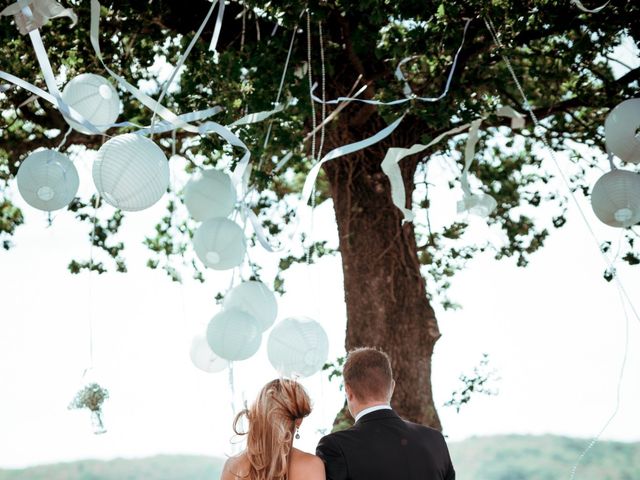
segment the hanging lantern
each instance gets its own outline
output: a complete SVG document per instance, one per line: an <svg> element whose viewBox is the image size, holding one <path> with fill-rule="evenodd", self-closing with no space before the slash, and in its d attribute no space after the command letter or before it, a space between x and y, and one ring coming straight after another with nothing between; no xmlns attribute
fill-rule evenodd
<svg viewBox="0 0 640 480"><path fill-rule="evenodd" d="M231 290L226 296L223 305L223 309L232 308L237 308L246 312L253 316L258 322L262 333L272 326L275 321L277 314L277 302L274 294L264 283L257 281L249 281L240 284Z"/></svg>
<svg viewBox="0 0 640 480"><path fill-rule="evenodd" d="M224 359L231 361L236 361L248 359L258 351L261 341L261 334L257 320L249 314L238 309L232 309L224 310L213 317L208 326L206 334L207 342L214 353Z"/></svg>
<svg viewBox="0 0 640 480"><path fill-rule="evenodd" d="M223 172L215 169L208 169L195 173L184 188L184 202L192 218L198 221L204 221L211 218L222 217L227 217L233 210L237 199L236 192L229 176Z"/></svg>
<svg viewBox="0 0 640 480"><path fill-rule="evenodd" d="M218 357L211 349L204 335L197 335L193 338L190 350L190 357L193 364L199 369L208 373L216 373L225 370L229 364L228 360Z"/></svg>
<svg viewBox="0 0 640 480"><path fill-rule="evenodd" d="M94 182L97 189L106 202L115 207L127 211L137 211L145 209L153 205L163 196L169 185L169 167L167 159L162 150L151 140L140 135L132 134L125 134L114 137L101 146L97 154L92 170Z"/></svg>
<svg viewBox="0 0 640 480"><path fill-rule="evenodd" d="M595 184L591 194L591 201L594 212L602 222L613 227L627 227L634 225L640 221L640 175L630 171L615 169L603 175Z"/></svg>
<svg viewBox="0 0 640 480"><path fill-rule="evenodd" d="M218 270L226 270L241 265L243 261L246 251L246 242L244 233L240 227L234 222L225 218L214 218L206 221L201 224L195 232L193 238L193 244L197 255L204 265L210 268Z"/></svg>
<svg viewBox="0 0 640 480"><path fill-rule="evenodd" d="M20 194L28 204L35 208L46 211L57 210L66 206L72 201L76 194L79 186L79 177L75 167L68 157L54 150L47 149L31 153L20 165L17 175L17 183Z"/></svg>
<svg viewBox="0 0 640 480"><path fill-rule="evenodd" d="M636 164L640 163L640 137L637 133L640 128L640 98L635 98L624 101L618 105L610 112L605 121L605 133L606 147L607 151L619 157L622 161Z"/></svg>
<svg viewBox="0 0 640 480"><path fill-rule="evenodd" d="M306 317L286 318L278 323L270 333L267 345L268 358L273 367L281 374L285 376L295 376L308 377L321 370L327 360L329 344L327 334L319 323Z"/></svg>
<svg viewBox="0 0 640 480"><path fill-rule="evenodd" d="M95 74L85 73L75 77L67 83L62 92L62 100L75 110L102 132L106 130L116 121L119 114L120 102L117 91L108 80L101 76ZM68 124L77 131L86 134L94 133L82 125L70 119L65 118Z"/></svg>

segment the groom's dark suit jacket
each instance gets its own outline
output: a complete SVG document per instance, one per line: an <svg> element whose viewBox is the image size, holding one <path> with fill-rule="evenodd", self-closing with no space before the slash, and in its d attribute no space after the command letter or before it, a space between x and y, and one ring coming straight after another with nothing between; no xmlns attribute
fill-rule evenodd
<svg viewBox="0 0 640 480"><path fill-rule="evenodd" d="M372 412L365 415L350 429L332 433L322 438L317 447L316 454L324 461L327 480L455 480L455 473L445 441L441 433L434 429L403 420L392 410L385 409Z"/></svg>

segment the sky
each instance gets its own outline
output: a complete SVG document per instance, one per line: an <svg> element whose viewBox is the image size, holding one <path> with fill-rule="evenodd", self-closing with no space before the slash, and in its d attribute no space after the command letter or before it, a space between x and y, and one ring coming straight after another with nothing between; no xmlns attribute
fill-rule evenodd
<svg viewBox="0 0 640 480"><path fill-rule="evenodd" d="M50 227L45 214L25 205L13 183L8 194L23 210L27 220L14 237L15 248L0 253L0 469L88 458L141 457L165 452L225 456L240 449L231 429L233 412L254 398L261 386L278 374L268 365L264 342L256 356L234 365L233 392L228 373L206 374L194 368L189 358L190 342L220 309L213 296L230 285L231 272L208 272L204 285L188 279L182 285L171 282L165 274L144 267L149 254L142 243L164 211L164 201L143 212L127 214L120 238L125 242L129 273L71 275L66 268L70 260L89 258L88 225L78 223L69 212L55 212ZM449 442L476 436L508 433L565 435L589 439L598 433L615 411L616 415L603 434L603 438L625 441L640 441L640 354L640 322L633 315L626 318L616 285L603 280L604 261L573 203L569 204L567 226L552 234L543 250L533 255L527 269L516 268L513 260L495 261L488 253L473 260L455 279L449 295L464 307L457 311L444 311L434 302L442 335L433 354L433 395ZM344 354L345 309L340 257L325 257L313 266L297 265L285 274L287 294L279 298L279 319L300 314L321 322L330 337L330 360ZM344 400L338 385L320 374L303 380L314 402L314 411L303 424L298 447L311 452ZM89 320L93 324L94 367L88 376L108 389L111 395L105 406L106 435L93 436L87 411L68 411L67 406L83 383L83 372L89 365ZM443 405L460 386L458 375L472 371L486 352L497 375L495 396L476 396L459 413ZM437 226L452 220L462 190L446 186L453 170L451 160L440 158L429 167L432 200L431 221ZM330 200L317 208L312 221L305 224L313 239L337 244L337 233ZM582 209L599 239L613 239L615 252L620 232L597 222L586 199L578 198ZM87 152L74 159L81 178L80 195L86 198L94 191L90 173L92 155ZM468 238L482 242L499 237L479 218L462 216L471 222ZM278 257L255 248L251 257L263 266L266 280L274 276ZM634 286L640 281L640 270L618 265L618 275L633 299ZM179 170L179 161L172 161L174 189L179 190L186 180ZM568 154L558 154L560 164L569 169Z"/></svg>

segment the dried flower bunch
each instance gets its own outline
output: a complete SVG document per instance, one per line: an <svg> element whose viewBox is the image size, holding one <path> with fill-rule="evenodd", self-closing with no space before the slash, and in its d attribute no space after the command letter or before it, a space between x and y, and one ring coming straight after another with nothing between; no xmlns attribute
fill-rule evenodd
<svg viewBox="0 0 640 480"><path fill-rule="evenodd" d="M109 392L96 383L91 383L84 386L75 396L73 400L68 407L70 409L78 409L87 408L93 412L100 411L104 401L109 398Z"/></svg>

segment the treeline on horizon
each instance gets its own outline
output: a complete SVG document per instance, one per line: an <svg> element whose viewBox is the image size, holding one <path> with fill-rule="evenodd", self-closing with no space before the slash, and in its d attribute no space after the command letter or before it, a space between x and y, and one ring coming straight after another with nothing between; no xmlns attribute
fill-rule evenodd
<svg viewBox="0 0 640 480"><path fill-rule="evenodd" d="M457 480L556 480L570 477L571 470L590 440L551 436L533 436L505 435L507 436L476 437L460 442L450 442L450 450L457 472ZM204 456L164 455L139 459L116 459L107 461L89 460L32 467L18 470L0 470L0 480L218 480L225 459ZM640 442L630 443L602 441L596 444L583 459L577 471L576 480L640 480Z"/></svg>

